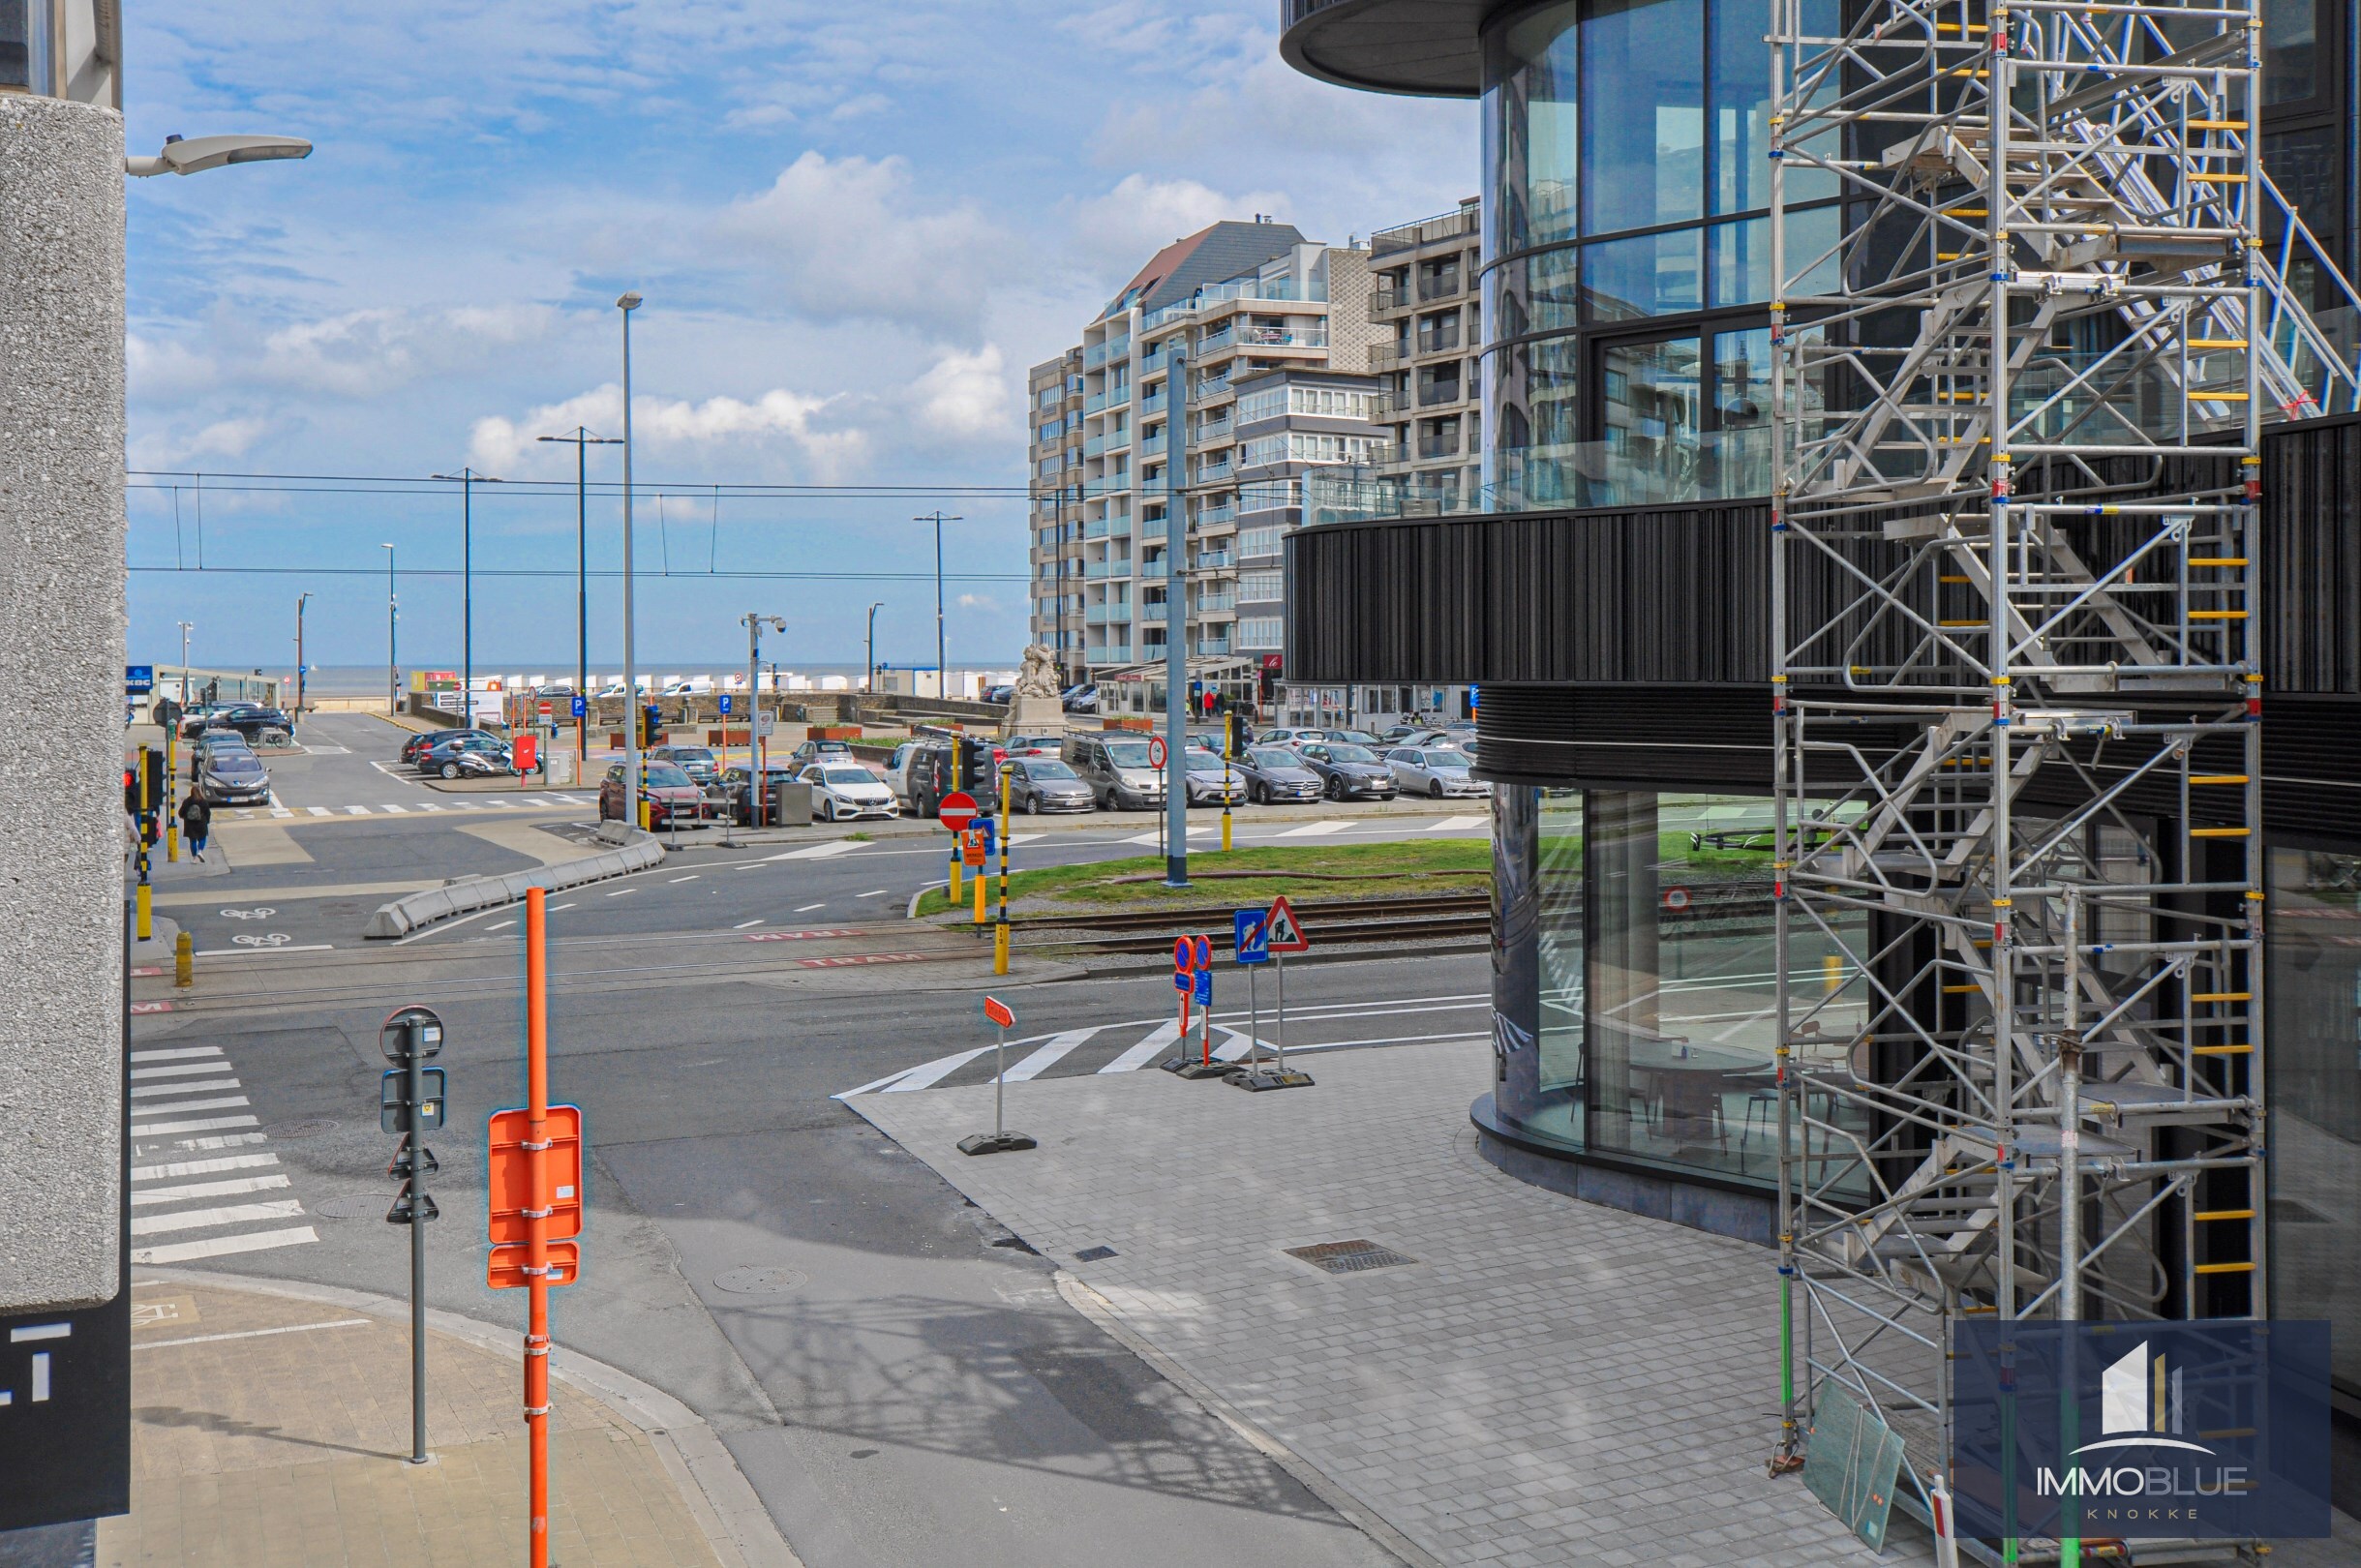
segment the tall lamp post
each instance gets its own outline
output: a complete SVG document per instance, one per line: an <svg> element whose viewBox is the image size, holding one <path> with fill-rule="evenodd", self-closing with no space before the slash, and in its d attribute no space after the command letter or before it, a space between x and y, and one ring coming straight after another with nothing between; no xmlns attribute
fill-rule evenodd
<svg viewBox="0 0 2361 1568"><path fill-rule="evenodd" d="M594 437L583 426L570 435L537 437L539 442L576 444L578 456L577 490L578 513L577 562L578 613L578 664L575 693L583 700L584 717L577 720L577 784L586 778L585 755L590 700L587 658L587 444L622 444L621 438Z"/></svg>
<svg viewBox="0 0 2361 1568"><path fill-rule="evenodd" d="M473 482L499 483L498 479L478 473L470 467L463 467L457 474L432 474L436 480L463 483L463 677L462 726L473 728L475 716L471 663L471 492Z"/></svg>
<svg viewBox="0 0 2361 1568"><path fill-rule="evenodd" d="M934 526L938 644L938 700L948 700L950 696L946 656L942 528L945 522L964 521L962 517L947 517L938 510L934 514L918 516L914 521L931 522Z"/></svg>
<svg viewBox="0 0 2361 1568"><path fill-rule="evenodd" d="M749 822L756 826L765 825L760 821L767 799L767 790L758 754L758 735L761 710L759 699L760 634L765 625L783 633L786 623L782 617L750 612L740 619L749 632L749 656L747 668L747 728L749 789ZM725 751L727 731L725 722L722 730Z"/></svg>
<svg viewBox="0 0 2361 1568"><path fill-rule="evenodd" d="M388 648L389 669L389 718L399 711L398 639L398 602L396 592L396 562L395 546L388 541L380 546L387 551L388 576Z"/></svg>
<svg viewBox="0 0 2361 1568"><path fill-rule="evenodd" d="M625 707L625 752L623 785L623 821L634 827L640 826L640 727L635 656L635 564L633 541L633 496L630 342L630 315L644 303L642 295L628 290L615 302L621 315L622 363L622 445L623 482L622 545L623 553L622 618L623 680Z"/></svg>
<svg viewBox="0 0 2361 1568"><path fill-rule="evenodd" d="M1168 352L1167 398L1171 465L1166 474L1165 564L1166 571L1165 758L1167 887L1189 887L1186 832L1187 581L1183 565L1186 547L1187 466L1189 458L1186 356L1178 339Z"/></svg>
<svg viewBox="0 0 2361 1568"><path fill-rule="evenodd" d="M178 624L181 635L181 703L184 709L188 707L190 694L189 687L188 650L190 634L193 629L193 623L181 620Z"/></svg>
<svg viewBox="0 0 2361 1568"><path fill-rule="evenodd" d="M304 628L305 606L311 594L307 592L299 594L296 610L297 620L295 641L297 657L295 717L300 722L304 709L306 675Z"/></svg>
<svg viewBox="0 0 2361 1568"><path fill-rule="evenodd" d="M871 603L866 612L867 634L866 639L866 654L867 660L863 690L865 694L874 695L874 678L876 665L874 655L874 625L876 613L883 607L883 601Z"/></svg>

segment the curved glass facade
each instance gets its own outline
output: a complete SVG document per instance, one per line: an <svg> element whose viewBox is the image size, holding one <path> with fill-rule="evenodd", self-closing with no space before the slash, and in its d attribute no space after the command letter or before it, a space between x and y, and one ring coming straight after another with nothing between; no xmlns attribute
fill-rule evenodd
<svg viewBox="0 0 2361 1568"><path fill-rule="evenodd" d="M1770 384L1769 0L1555 0L1497 15L1485 30L1483 107L1488 179L1483 290L1486 483L1496 510L1673 503L1768 494ZM1798 263L1834 249L1840 209L1831 201L1791 218L1787 255ZM1791 201L1834 196L1816 170L1795 176L1823 183L1790 192Z"/></svg>

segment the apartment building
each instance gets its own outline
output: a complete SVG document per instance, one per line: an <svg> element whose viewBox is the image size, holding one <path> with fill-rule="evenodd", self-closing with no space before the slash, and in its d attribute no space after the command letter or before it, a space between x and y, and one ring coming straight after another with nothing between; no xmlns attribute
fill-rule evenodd
<svg viewBox="0 0 2361 1568"><path fill-rule="evenodd" d="M1460 510L1474 504L1479 490L1480 395L1477 351L1480 339L1480 201L1471 196L1451 212L1379 230L1369 239L1369 317L1380 333L1371 363L1387 384L1381 417L1391 424L1396 457L1378 471L1401 495L1401 509L1408 513Z"/></svg>
<svg viewBox="0 0 2361 1568"><path fill-rule="evenodd" d="M1073 348L1029 373L1033 636L1057 651L1070 678L1100 680L1105 707L1145 711L1162 704L1169 590L1182 585L1192 681L1219 687L1235 702L1256 701L1284 643L1282 598L1273 590L1281 537L1301 521L1302 472L1311 466L1358 464L1364 473L1391 455L1374 414L1369 360L1379 334L1368 312L1368 251L1308 242L1294 226L1262 219L1216 223L1163 249L1125 285ZM1251 518L1262 574L1242 585L1241 518ZM1167 522L1180 508L1183 549L1172 558ZM1240 390L1251 386L1262 401L1241 407Z"/></svg>

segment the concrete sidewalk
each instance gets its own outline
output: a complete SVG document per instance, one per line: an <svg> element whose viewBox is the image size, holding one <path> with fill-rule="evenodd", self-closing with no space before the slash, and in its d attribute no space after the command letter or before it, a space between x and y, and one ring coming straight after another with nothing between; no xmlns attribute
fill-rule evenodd
<svg viewBox="0 0 2361 1568"><path fill-rule="evenodd" d="M316 1568L328 1564L507 1565L522 1559L526 1544L526 1438L520 1410L521 1343L501 1354L497 1330L431 1314L428 1373L430 1464L410 1465L409 1323L341 1303L372 1300L315 1290L287 1294L197 1275L163 1271L139 1276L134 1294L133 1513L99 1524L99 1568L160 1564L257 1568ZM709 1428L662 1396L561 1354L553 1363L551 1559L569 1568L787 1568L795 1562Z"/></svg>

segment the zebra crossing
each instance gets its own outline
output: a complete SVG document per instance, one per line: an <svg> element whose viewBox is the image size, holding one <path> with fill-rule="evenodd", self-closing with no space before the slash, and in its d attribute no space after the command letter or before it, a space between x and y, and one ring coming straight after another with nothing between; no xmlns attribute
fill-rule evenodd
<svg viewBox="0 0 2361 1568"><path fill-rule="evenodd" d="M276 1153L271 1151L232 1065L217 1046L170 1046L131 1052L131 1258L134 1264L172 1264L318 1242L314 1226L296 1222L306 1214Z"/></svg>
<svg viewBox="0 0 2361 1568"><path fill-rule="evenodd" d="M1491 1038L1491 995L1486 992L1292 1007L1288 1010L1286 1044L1289 1054ZM1043 1078L1119 1074L1151 1067L1172 1054L1181 1038L1176 1015L1070 1028L1008 1040L997 1082L1014 1083ZM985 1044L932 1059L831 1097L840 1101L866 1095L994 1083L993 1046ZM1216 1010L1211 1020L1212 1056L1216 1061L1238 1062L1258 1047L1265 1058L1274 1052L1278 1040L1275 1016L1266 1006L1258 1038L1248 1009ZM1189 1049L1198 1049L1199 1032L1193 1019Z"/></svg>
<svg viewBox="0 0 2361 1568"><path fill-rule="evenodd" d="M436 801L401 803L290 806L280 802L274 798L272 805L234 808L215 813L229 820L308 818L332 818L353 816L461 813L490 810L546 809L593 805L596 798L559 793L544 793L456 798Z"/></svg>

